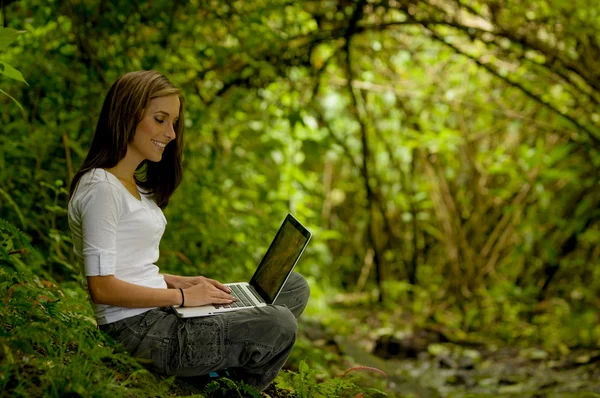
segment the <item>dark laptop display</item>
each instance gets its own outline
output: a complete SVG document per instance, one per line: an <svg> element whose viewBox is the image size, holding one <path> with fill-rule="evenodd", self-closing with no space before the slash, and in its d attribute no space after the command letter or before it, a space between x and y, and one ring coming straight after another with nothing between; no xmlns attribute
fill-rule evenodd
<svg viewBox="0 0 600 398"><path fill-rule="evenodd" d="M288 215L282 225L249 283L256 289L266 303L271 304L275 300L277 296L308 243L311 235L293 216Z"/></svg>

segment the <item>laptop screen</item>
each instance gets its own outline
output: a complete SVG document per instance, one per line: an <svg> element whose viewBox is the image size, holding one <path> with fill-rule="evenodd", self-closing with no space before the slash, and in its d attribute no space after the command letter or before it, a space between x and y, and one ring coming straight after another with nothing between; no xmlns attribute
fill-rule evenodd
<svg viewBox="0 0 600 398"><path fill-rule="evenodd" d="M252 278L250 283L268 304L273 303L297 262L309 241L311 236L310 232L295 219L292 215L288 214Z"/></svg>

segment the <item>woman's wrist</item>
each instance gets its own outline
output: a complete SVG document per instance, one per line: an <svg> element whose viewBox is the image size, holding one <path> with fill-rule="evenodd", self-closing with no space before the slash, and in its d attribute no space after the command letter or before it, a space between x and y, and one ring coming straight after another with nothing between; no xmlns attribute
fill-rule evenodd
<svg viewBox="0 0 600 398"><path fill-rule="evenodd" d="M175 289L170 289L168 290L171 295L171 305L174 306L181 306L182 301L182 297L181 292L178 288L173 288Z"/></svg>
<svg viewBox="0 0 600 398"><path fill-rule="evenodd" d="M178 286L180 277L176 275L164 274L162 274L165 282L166 283L168 288L171 289L176 289Z"/></svg>
<svg viewBox="0 0 600 398"><path fill-rule="evenodd" d="M181 302L180 307L184 307L185 305L185 296L184 292L182 288L178 288L179 292L180 290L181 296Z"/></svg>

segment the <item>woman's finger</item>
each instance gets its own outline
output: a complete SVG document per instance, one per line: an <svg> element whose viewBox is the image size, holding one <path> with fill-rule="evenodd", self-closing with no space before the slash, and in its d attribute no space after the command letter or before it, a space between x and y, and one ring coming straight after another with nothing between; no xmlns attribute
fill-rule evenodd
<svg viewBox="0 0 600 398"><path fill-rule="evenodd" d="M230 293L231 291L231 289L225 285L215 280L211 279L207 279L209 282L219 289L225 292Z"/></svg>
<svg viewBox="0 0 600 398"><path fill-rule="evenodd" d="M233 302L233 300L229 299L216 298L214 299L213 299L211 304L229 304Z"/></svg>
<svg viewBox="0 0 600 398"><path fill-rule="evenodd" d="M208 284L204 289L206 296L210 299L218 298L223 299L232 300L235 298L229 294L228 293L221 290L219 288L212 284Z"/></svg>
<svg viewBox="0 0 600 398"><path fill-rule="evenodd" d="M230 300L235 300L235 298L229 294L225 293L221 291L218 291L218 293L214 294L213 297L218 298Z"/></svg>

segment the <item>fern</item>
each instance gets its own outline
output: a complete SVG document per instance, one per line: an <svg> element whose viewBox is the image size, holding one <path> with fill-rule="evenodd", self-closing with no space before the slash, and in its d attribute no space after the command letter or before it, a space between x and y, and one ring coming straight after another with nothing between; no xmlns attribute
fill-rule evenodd
<svg viewBox="0 0 600 398"><path fill-rule="evenodd" d="M29 238L25 234L25 233L20 230L7 221L0 218L0 231L6 231L20 243L28 250L33 253L34 249ZM2 252L4 258L5 252ZM7 255L10 254L6 252L6 256Z"/></svg>
<svg viewBox="0 0 600 398"><path fill-rule="evenodd" d="M7 204L11 205L15 213L19 218L20 221L23 226L25 226L25 219L18 205L17 204L8 193L1 188L0 189L0 196L4 197L4 199L9 203Z"/></svg>
<svg viewBox="0 0 600 398"><path fill-rule="evenodd" d="M237 384L233 381L227 378L224 377L219 379L219 381L222 385L222 386L220 390L224 395L225 396L233 396L232 392L239 392Z"/></svg>
<svg viewBox="0 0 600 398"><path fill-rule="evenodd" d="M3 259L8 262L9 260L10 262L9 253L4 247L1 243L0 246L0 254L2 258Z"/></svg>
<svg viewBox="0 0 600 398"><path fill-rule="evenodd" d="M248 397L259 398L263 396L255 389L249 385L244 383L242 383L239 387L239 391L241 396L244 397Z"/></svg>
<svg viewBox="0 0 600 398"><path fill-rule="evenodd" d="M387 396L385 392L372 388L367 388L359 386L355 382L344 377L348 373L358 370L365 370L377 372L387 377L384 372L378 369L362 366L358 366L350 369L339 377L334 377L323 382L317 381L317 370L311 368L303 359L299 364L299 369L298 373L287 371L281 373L277 382L278 388L288 391L293 391L298 398L311 398L316 396L330 398L362 396Z"/></svg>
<svg viewBox="0 0 600 398"><path fill-rule="evenodd" d="M256 389L249 385L244 383L240 383L225 377L220 378L212 381L205 386L203 393L211 397L236 397L245 398L247 397L260 398L263 396Z"/></svg>
<svg viewBox="0 0 600 398"><path fill-rule="evenodd" d="M205 386L204 391L204 393L210 396L216 392L220 389L220 384L217 380L213 380Z"/></svg>

